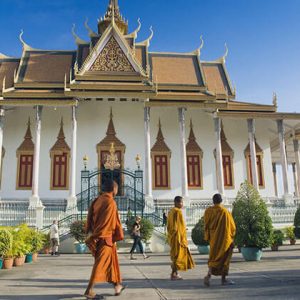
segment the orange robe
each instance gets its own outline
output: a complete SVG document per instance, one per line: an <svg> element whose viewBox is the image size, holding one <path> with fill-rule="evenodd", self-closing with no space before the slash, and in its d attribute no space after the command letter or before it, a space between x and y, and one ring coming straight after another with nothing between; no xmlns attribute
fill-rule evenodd
<svg viewBox="0 0 300 300"><path fill-rule="evenodd" d="M125 239L116 204L112 196L112 193L104 193L93 202L89 210L87 221L87 232L91 235L87 238L86 243L95 258L95 262L93 268L91 276L91 282L96 283L104 282L115 283L121 283L121 278L117 252L116 242Z"/></svg>
<svg viewBox="0 0 300 300"><path fill-rule="evenodd" d="M230 212L225 208L221 205L218 204L211 207L207 208L204 215L205 229L205 240L209 241L210 245L210 251L208 265L212 270L212 275L228 275L230 262L232 256L233 250L234 237L236 232L236 227L232 216Z"/></svg>
<svg viewBox="0 0 300 300"><path fill-rule="evenodd" d="M172 264L172 269L174 270L185 271L194 268L194 262L189 250L186 232L186 228L183 216L181 209L174 207L168 214L167 224L168 238L168 242L171 248L170 253Z"/></svg>

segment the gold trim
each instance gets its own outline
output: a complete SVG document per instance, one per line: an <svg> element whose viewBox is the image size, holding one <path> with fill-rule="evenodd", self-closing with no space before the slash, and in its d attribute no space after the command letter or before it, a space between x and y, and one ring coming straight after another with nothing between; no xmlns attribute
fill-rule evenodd
<svg viewBox="0 0 300 300"><path fill-rule="evenodd" d="M69 165L70 159L70 151L68 150L65 151L61 150L54 150L50 152L51 163L50 178L50 190L68 190L69 188L69 175L70 163ZM67 154L66 169L66 187L54 187L53 180L53 176L54 168L53 170L54 162L54 157L55 155L59 155L62 156L63 154Z"/></svg>
<svg viewBox="0 0 300 300"><path fill-rule="evenodd" d="M158 152L154 151L156 152L151 152L152 168L152 189L155 190L170 190L171 188L171 179L170 175L171 175L170 169L170 165L171 153L169 152ZM155 157L158 156L163 156L161 155L167 156L167 162L168 182L168 186L166 187L156 187L155 182Z"/></svg>

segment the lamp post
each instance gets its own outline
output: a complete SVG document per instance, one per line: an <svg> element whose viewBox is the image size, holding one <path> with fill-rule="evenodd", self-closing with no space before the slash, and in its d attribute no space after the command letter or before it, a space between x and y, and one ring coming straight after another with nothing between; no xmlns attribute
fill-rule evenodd
<svg viewBox="0 0 300 300"><path fill-rule="evenodd" d="M136 158L135 158L138 170L140 170L141 157L140 154L137 154Z"/></svg>
<svg viewBox="0 0 300 300"><path fill-rule="evenodd" d="M84 170L85 172L87 170L87 166L89 159L87 155L86 154L83 158Z"/></svg>

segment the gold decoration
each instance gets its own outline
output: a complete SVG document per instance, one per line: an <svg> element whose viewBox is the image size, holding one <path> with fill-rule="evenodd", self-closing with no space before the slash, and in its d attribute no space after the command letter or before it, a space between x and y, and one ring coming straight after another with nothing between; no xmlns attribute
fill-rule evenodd
<svg viewBox="0 0 300 300"><path fill-rule="evenodd" d="M94 71L115 72L135 72L134 68L133 67L130 63L128 59L114 37L111 37L110 39L91 67L90 71Z"/></svg>
<svg viewBox="0 0 300 300"><path fill-rule="evenodd" d="M109 153L110 151L110 155L107 155L105 164L104 165L105 169L110 169L112 172L115 169L119 169L120 167L120 163L119 163L117 155L115 153L114 143L111 143L111 147Z"/></svg>

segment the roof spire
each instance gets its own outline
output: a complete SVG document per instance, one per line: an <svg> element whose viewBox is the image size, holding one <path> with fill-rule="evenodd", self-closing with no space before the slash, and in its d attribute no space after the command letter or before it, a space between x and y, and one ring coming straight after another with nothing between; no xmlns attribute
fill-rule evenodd
<svg viewBox="0 0 300 300"><path fill-rule="evenodd" d="M115 22L122 34L127 35L128 33L128 25L127 23L121 14L119 9L118 0L109 0L109 2L107 10L103 18L100 18L100 20L98 24L98 30L99 34L103 34L104 32L112 22Z"/></svg>

